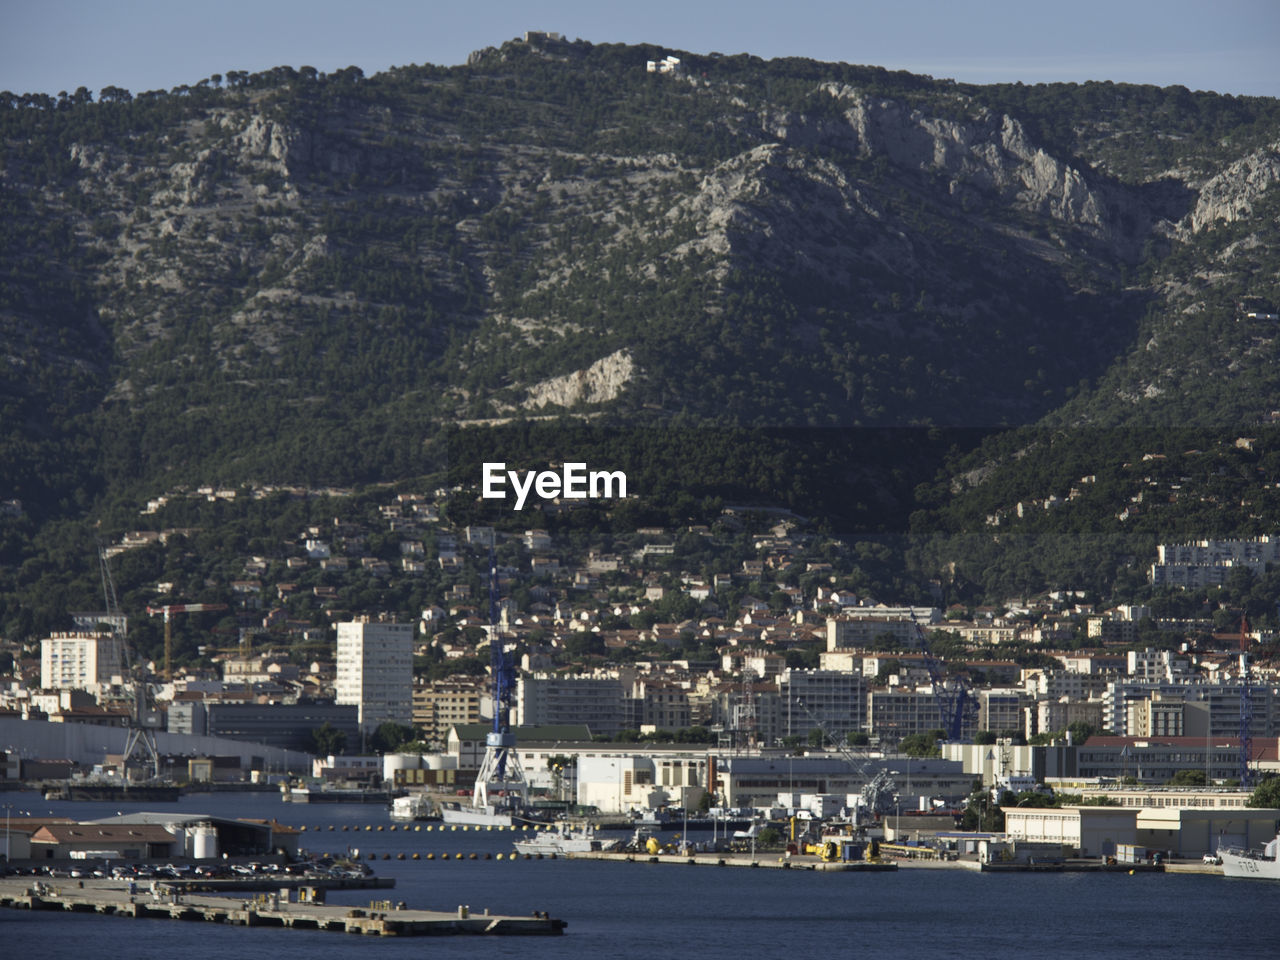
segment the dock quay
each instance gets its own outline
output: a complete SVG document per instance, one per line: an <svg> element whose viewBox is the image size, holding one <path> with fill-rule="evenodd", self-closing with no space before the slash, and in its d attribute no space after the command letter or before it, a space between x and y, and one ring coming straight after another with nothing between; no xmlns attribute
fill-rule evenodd
<svg viewBox="0 0 1280 960"><path fill-rule="evenodd" d="M795 855L761 854L755 857L741 853L661 853L657 854L639 853L582 852L556 855L565 859L694 866L737 867L827 872L889 872L898 870L898 863L891 861L824 861L817 856Z"/></svg>
<svg viewBox="0 0 1280 960"><path fill-rule="evenodd" d="M0 907L35 910L53 910L107 914L124 917L216 922L236 925L321 930L373 936L426 936L472 934L501 935L560 935L567 922L546 916L504 916L472 911L469 906L460 906L453 912L409 909L390 900L371 902L367 908L325 904L321 902L291 902L286 889L248 899L164 888L159 891L130 893L126 884L110 880L58 881L43 881L30 877L0 878Z"/></svg>

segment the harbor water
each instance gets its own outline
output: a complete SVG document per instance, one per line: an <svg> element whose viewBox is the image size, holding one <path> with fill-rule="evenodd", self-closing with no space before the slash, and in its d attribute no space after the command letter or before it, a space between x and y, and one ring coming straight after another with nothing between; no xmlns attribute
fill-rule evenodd
<svg viewBox="0 0 1280 960"><path fill-rule="evenodd" d="M301 846L318 853L345 854L352 847L379 875L396 878L395 890L331 891L328 902L365 906L373 899L402 900L414 908L519 914L544 911L569 923L564 937L389 939L307 930L238 927L196 922L0 909L0 943L3 957L80 960L87 956L127 956L134 960L174 960L217 955L253 960L350 958L469 957L481 950L489 957L602 958L696 957L707 960L798 956L942 957L959 960L1013 956L1060 957L1258 958L1277 955L1271 921L1280 899L1280 884L1203 875L1119 874L982 874L956 869L905 868L893 873L834 873L564 860L483 859L484 854L510 854L513 832L396 824L381 805L282 803L275 794L190 794L171 804L131 805L43 801L36 793L4 794L17 812L91 819L144 809L276 820L302 828Z"/></svg>

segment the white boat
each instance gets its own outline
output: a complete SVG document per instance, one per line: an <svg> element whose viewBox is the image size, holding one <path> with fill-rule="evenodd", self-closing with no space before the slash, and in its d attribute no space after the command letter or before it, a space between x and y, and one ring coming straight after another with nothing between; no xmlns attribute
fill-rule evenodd
<svg viewBox="0 0 1280 960"><path fill-rule="evenodd" d="M537 833L530 839L514 841L516 853L525 854L558 855L592 852L610 852L620 849L621 841L615 838L603 839L597 837L593 828L574 829L561 822L554 830Z"/></svg>
<svg viewBox="0 0 1280 960"><path fill-rule="evenodd" d="M507 827L546 823L545 818L537 815L522 802L522 798L499 798L499 803L489 803L481 804L453 801L441 801L439 811L441 820L447 824L493 826Z"/></svg>
<svg viewBox="0 0 1280 960"><path fill-rule="evenodd" d="M1261 851L1235 848L1221 848L1216 852L1221 859L1224 876L1233 877L1280 880L1280 834L1266 844Z"/></svg>
<svg viewBox="0 0 1280 960"><path fill-rule="evenodd" d="M390 815L391 819L404 821L427 820L441 819L435 813L431 802L425 795L417 794L397 797L392 800Z"/></svg>

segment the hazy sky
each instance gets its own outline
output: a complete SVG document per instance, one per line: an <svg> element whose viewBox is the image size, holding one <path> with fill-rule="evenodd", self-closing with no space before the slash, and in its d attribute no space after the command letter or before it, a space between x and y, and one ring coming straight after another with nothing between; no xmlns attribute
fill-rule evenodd
<svg viewBox="0 0 1280 960"><path fill-rule="evenodd" d="M1106 80L1173 85L1234 94L1280 96L1280 0L984 0L681 0L452 0L305 0L0 0L0 88L20 93L120 86L137 92L194 83L216 72L310 65L325 72L354 64L370 75L395 64L462 64L469 52L538 28L594 42L653 43L694 52L751 53L765 58L792 56L881 66L978 83Z"/></svg>

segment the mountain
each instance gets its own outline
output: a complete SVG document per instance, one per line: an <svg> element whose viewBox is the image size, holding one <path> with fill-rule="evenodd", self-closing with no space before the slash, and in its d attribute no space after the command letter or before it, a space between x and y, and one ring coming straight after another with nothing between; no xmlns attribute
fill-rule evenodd
<svg viewBox="0 0 1280 960"><path fill-rule="evenodd" d="M1005 495L1044 486L1026 427L1055 436L1054 470L1089 471L1090 452L1118 456L1118 432L1191 428L1260 431L1276 404L1275 322L1242 319L1241 302L1277 303L1280 105L1274 100L1107 83L978 87L866 66L683 53L668 73L646 69L673 51L647 46L595 45L534 36L476 52L465 67L407 66L366 78L356 67L324 75L309 67L230 73L169 91L0 96L0 330L5 346L0 393L0 491L23 504L0 538L0 564L12 572L46 548L31 546L50 523L122 525L146 499L183 484L398 482L450 467L464 482L476 458L517 443L535 460L565 434L648 465L663 497L687 486L710 496L734 479L736 492L810 512L838 513L841 527L904 531L914 510L917 533L978 532ZM752 464L746 477L699 461L707 437L731 437L737 450L716 463ZM756 445L781 452L768 466L741 452Z"/></svg>

